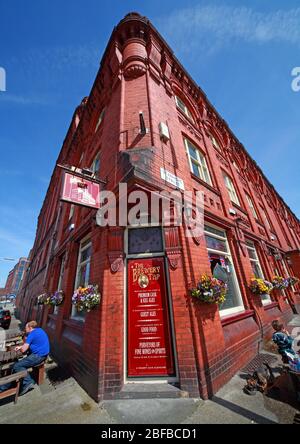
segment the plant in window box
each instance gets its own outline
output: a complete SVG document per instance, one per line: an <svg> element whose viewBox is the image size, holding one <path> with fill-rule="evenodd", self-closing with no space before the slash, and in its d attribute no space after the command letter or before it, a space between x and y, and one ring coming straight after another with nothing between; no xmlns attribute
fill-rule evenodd
<svg viewBox="0 0 300 444"><path fill-rule="evenodd" d="M270 282L262 278L252 278L250 282L250 284L249 288L253 294L263 295L270 294L270 293L273 289L273 284Z"/></svg>
<svg viewBox="0 0 300 444"><path fill-rule="evenodd" d="M86 311L88 312L95 307L100 304L101 296L97 285L89 285L86 287L79 287L74 293L72 297L72 304L75 305L78 311Z"/></svg>
<svg viewBox="0 0 300 444"><path fill-rule="evenodd" d="M64 300L64 292L61 290L59 290L54 293L54 294L50 296L48 303L49 305L54 306L58 306L62 304Z"/></svg>
<svg viewBox="0 0 300 444"><path fill-rule="evenodd" d="M300 280L298 280L300 279L294 276L291 276L287 278L288 282L289 282L289 286L293 286L299 283Z"/></svg>
<svg viewBox="0 0 300 444"><path fill-rule="evenodd" d="M222 281L215 278L211 277L206 274L203 274L198 282L197 287L190 290L193 297L198 299L203 302L208 303L214 303L221 304L225 302L226 298L227 288L227 284Z"/></svg>
<svg viewBox="0 0 300 444"><path fill-rule="evenodd" d="M286 289L289 285L289 280L281 276L276 276L278 275L274 276L273 275L272 283L274 288L279 290L283 290Z"/></svg>
<svg viewBox="0 0 300 444"><path fill-rule="evenodd" d="M40 295L37 298L37 305L44 305L48 303L49 297L47 293L44 293Z"/></svg>

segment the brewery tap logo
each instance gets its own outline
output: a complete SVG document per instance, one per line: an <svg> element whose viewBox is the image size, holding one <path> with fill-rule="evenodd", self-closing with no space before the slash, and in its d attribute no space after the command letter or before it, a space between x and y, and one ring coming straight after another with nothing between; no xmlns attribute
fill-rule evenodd
<svg viewBox="0 0 300 444"><path fill-rule="evenodd" d="M150 281L158 281L158 280L160 276L160 266L144 267L144 265L142 264L135 264L135 266L133 269L133 282L137 281L140 287L142 288L146 288L149 284Z"/></svg>
<svg viewBox="0 0 300 444"><path fill-rule="evenodd" d="M149 279L146 274L141 274L138 279L138 283L141 288L146 288L149 284Z"/></svg>

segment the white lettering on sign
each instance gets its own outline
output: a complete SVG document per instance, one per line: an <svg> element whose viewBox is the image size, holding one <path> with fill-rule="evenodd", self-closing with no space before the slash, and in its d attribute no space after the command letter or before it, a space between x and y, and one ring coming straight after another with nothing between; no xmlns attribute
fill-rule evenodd
<svg viewBox="0 0 300 444"><path fill-rule="evenodd" d="M161 178L175 186L183 190L185 189L183 180L179 178L170 172L166 170L163 168L160 169L161 173Z"/></svg>

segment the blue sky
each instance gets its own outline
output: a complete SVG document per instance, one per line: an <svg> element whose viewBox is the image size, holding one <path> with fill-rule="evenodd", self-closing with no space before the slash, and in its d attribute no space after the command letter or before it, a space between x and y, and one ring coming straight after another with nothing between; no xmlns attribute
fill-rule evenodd
<svg viewBox="0 0 300 444"><path fill-rule="evenodd" d="M300 1L258 0L198 1L158 0L145 1L67 0L31 0L27 3L20 0L0 0L0 66L6 70L7 90L0 93L0 171L2 185L0 189L0 258L26 256L33 244L38 216L52 171L75 108L90 91L103 53L114 26L131 10L147 16L169 44L178 58L230 126L237 136L296 215L300 218L299 160L300 127L299 123L300 95L292 90L292 69L300 65ZM8 272L14 264L0 260L0 287L4 285Z"/></svg>

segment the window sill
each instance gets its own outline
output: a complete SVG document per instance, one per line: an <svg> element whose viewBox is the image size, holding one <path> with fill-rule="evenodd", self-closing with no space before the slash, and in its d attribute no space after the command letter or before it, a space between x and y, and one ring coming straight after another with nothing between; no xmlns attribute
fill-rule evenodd
<svg viewBox="0 0 300 444"><path fill-rule="evenodd" d="M177 110L180 114L182 116L187 119L189 123L193 125L197 131L199 131L193 119L187 115L184 111L179 108L177 104L176 106Z"/></svg>
<svg viewBox="0 0 300 444"><path fill-rule="evenodd" d="M256 223L261 227L265 229L267 231L266 227L264 225L260 220L256 219L255 218Z"/></svg>
<svg viewBox="0 0 300 444"><path fill-rule="evenodd" d="M191 173L191 177L202 185L207 188L211 191L219 196L221 196L221 193L215 188L211 185L204 181L200 178L195 175L196 174Z"/></svg>
<svg viewBox="0 0 300 444"><path fill-rule="evenodd" d="M236 202L231 201L232 205L237 209L243 213L244 215L248 216L248 213L241 207L239 207L241 206L235 203Z"/></svg>
<svg viewBox="0 0 300 444"><path fill-rule="evenodd" d="M254 314L254 310L244 310L236 313L229 314L227 315L225 314L223 318L221 314L220 313L221 318L221 322L222 326L227 326L225 325L231 324L249 317L252 317Z"/></svg>
<svg viewBox="0 0 300 444"><path fill-rule="evenodd" d="M83 330L85 321L84 320L82 321L80 320L71 319L67 320L64 320L63 323L66 326L73 329L78 331L82 331Z"/></svg>
<svg viewBox="0 0 300 444"><path fill-rule="evenodd" d="M264 310L268 310L278 306L278 302L275 302L271 301L273 302L263 305Z"/></svg>

